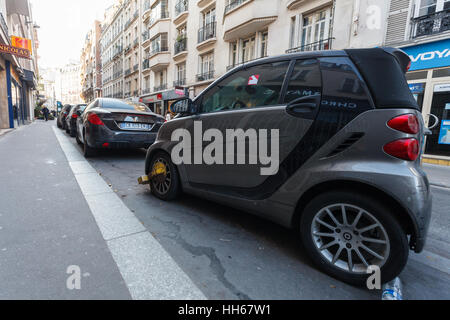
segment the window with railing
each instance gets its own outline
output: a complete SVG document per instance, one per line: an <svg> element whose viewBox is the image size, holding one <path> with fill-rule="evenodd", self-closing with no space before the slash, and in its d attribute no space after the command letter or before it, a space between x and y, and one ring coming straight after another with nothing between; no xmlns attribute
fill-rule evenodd
<svg viewBox="0 0 450 320"><path fill-rule="evenodd" d="M412 38L442 33L450 30L450 0L417 0L416 7L412 20L411 37Z"/></svg>
<svg viewBox="0 0 450 320"><path fill-rule="evenodd" d="M227 14L227 13L243 3L249 1L247 0L227 0L227 5L225 7L225 14Z"/></svg>
<svg viewBox="0 0 450 320"><path fill-rule="evenodd" d="M301 19L292 18L291 21L291 41L290 41L292 48L286 51L289 53L293 52L323 50L330 50L332 43L332 28L331 28L333 17L331 8L325 8L303 17L300 31L297 36L294 31L296 27L301 21Z"/></svg>
<svg viewBox="0 0 450 320"><path fill-rule="evenodd" d="M155 23L157 20L164 19L169 17L168 6L168 0L159 0L161 1L157 1L155 5L151 8L150 21L150 25Z"/></svg>
<svg viewBox="0 0 450 320"><path fill-rule="evenodd" d="M160 52L164 52L168 51L168 34L166 33L162 33L152 40L151 41L151 50L150 55L153 55Z"/></svg>
<svg viewBox="0 0 450 320"><path fill-rule="evenodd" d="M198 36L198 43L200 43L205 41L216 37L216 27L217 23L216 22L212 22L205 25L201 28L199 29Z"/></svg>
<svg viewBox="0 0 450 320"><path fill-rule="evenodd" d="M207 81L205 80L213 79L214 75L214 54L213 52L200 56L199 59L199 73L197 76L197 81Z"/></svg>
<svg viewBox="0 0 450 320"><path fill-rule="evenodd" d="M184 86L186 83L186 63L181 63L177 65L176 66L176 81L174 81L174 87L179 86Z"/></svg>
<svg viewBox="0 0 450 320"><path fill-rule="evenodd" d="M178 0L175 5L175 16L177 16L184 12L188 11L188 0Z"/></svg>
<svg viewBox="0 0 450 320"><path fill-rule="evenodd" d="M175 55L181 52L187 51L187 39L186 37L182 37L177 39L174 45L174 53Z"/></svg>

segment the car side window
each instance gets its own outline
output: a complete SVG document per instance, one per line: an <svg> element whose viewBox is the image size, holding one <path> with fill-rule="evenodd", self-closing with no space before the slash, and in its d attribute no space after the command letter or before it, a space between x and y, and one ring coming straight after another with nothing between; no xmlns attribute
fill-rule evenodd
<svg viewBox="0 0 450 320"><path fill-rule="evenodd" d="M321 73L318 61L314 59L308 59L306 60L298 60L295 65L289 82L285 97L285 102L288 103L300 98L314 95L321 94Z"/></svg>
<svg viewBox="0 0 450 320"><path fill-rule="evenodd" d="M289 65L289 61L280 61L282 62L267 63L251 67L234 73L220 82L207 92L202 99L202 112L207 113L231 110L261 107L275 105L279 103L282 87L287 71Z"/></svg>

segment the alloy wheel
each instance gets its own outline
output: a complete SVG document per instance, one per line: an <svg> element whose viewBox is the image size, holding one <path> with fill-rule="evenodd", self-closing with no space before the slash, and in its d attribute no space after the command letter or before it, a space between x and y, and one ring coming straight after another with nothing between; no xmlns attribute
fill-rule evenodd
<svg viewBox="0 0 450 320"><path fill-rule="evenodd" d="M314 216L311 228L311 235L316 248L323 258L335 267L351 273L366 273L367 268L371 265L376 265L381 268L386 262L390 253L390 245L389 238L385 229L379 220L373 215L364 209L354 205L344 204L332 204L322 209Z"/></svg>
<svg viewBox="0 0 450 320"><path fill-rule="evenodd" d="M169 164L166 160L162 158L158 158L154 163L152 169L152 174L154 177L152 180L154 189L155 188L162 196L169 192L171 186L172 180L172 176Z"/></svg>

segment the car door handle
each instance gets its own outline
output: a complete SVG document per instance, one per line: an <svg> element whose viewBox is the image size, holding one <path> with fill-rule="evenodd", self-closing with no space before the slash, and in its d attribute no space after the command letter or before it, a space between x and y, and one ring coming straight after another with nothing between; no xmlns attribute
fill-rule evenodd
<svg viewBox="0 0 450 320"><path fill-rule="evenodd" d="M315 95L311 96L308 96L296 99L289 103L286 108L286 111L290 114L294 116L301 116L307 113L311 113L315 111L318 107L320 103L321 97L321 95Z"/></svg>

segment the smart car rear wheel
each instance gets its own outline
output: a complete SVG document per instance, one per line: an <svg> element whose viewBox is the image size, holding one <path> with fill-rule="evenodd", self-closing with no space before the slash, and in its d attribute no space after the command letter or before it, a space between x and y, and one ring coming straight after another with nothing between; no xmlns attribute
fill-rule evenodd
<svg viewBox="0 0 450 320"><path fill-rule="evenodd" d="M394 213L376 200L366 196L350 192L339 191L326 193L315 198L306 207L301 220L301 234L304 245L314 262L323 270L332 276L350 284L365 285L369 276L367 272L369 266L378 266L381 270L382 281L387 282L396 277L403 269L407 261L409 250L407 238L404 230L395 218Z"/></svg>
<svg viewBox="0 0 450 320"><path fill-rule="evenodd" d="M178 172L176 166L172 162L170 158L167 154L160 152L154 156L150 164L150 171L149 173L152 177L150 185L153 195L162 200L168 201L176 199L179 193L180 189L179 177Z"/></svg>

